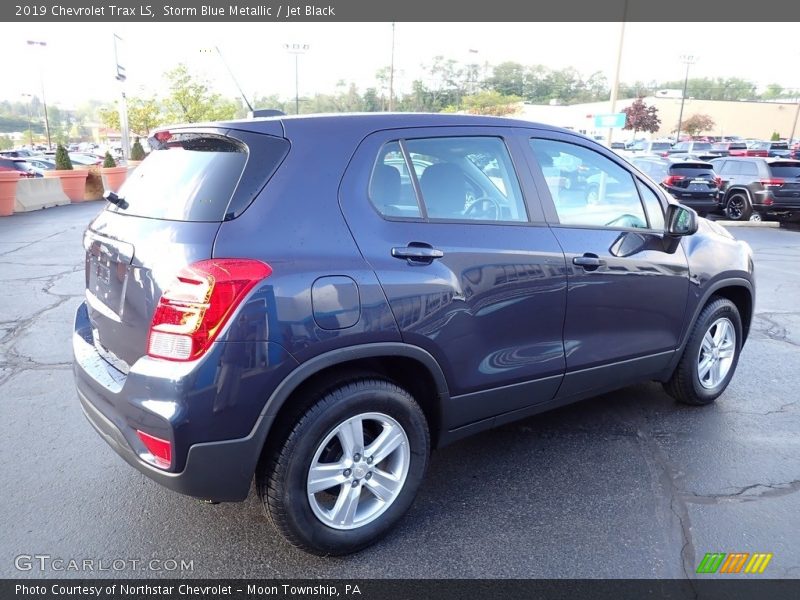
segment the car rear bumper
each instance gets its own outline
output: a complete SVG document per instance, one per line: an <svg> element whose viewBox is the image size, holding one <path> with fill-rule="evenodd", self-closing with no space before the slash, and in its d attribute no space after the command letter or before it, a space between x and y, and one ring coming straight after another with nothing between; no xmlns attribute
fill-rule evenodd
<svg viewBox="0 0 800 600"><path fill-rule="evenodd" d="M123 459L142 473L173 491L200 498L218 501L241 501L247 497L264 440L274 417L260 413L266 399L261 396L260 405L244 425L245 435L221 439L230 428L230 420L240 421L249 395L240 372L227 365L224 344L209 351L207 369L201 361L194 364L142 359L125 375L102 358L92 342L91 325L85 303L77 309L73 337L73 369L77 392L83 412L96 431ZM173 464L167 469L158 468L137 433L137 429L171 442ZM222 375L227 371L237 382L235 389L237 404L223 390L230 386ZM273 359L279 361L285 358L285 350L277 346ZM292 358L287 366L297 365ZM269 361L268 350L263 357Z"/></svg>
<svg viewBox="0 0 800 600"><path fill-rule="evenodd" d="M102 413L78 387L78 394L82 410L88 421L106 442L129 464L145 475L167 488L182 494L214 501L243 501L248 495L260 448L253 436L243 439L195 444L190 449L182 472L163 471L146 463L132 447L119 427Z"/></svg>

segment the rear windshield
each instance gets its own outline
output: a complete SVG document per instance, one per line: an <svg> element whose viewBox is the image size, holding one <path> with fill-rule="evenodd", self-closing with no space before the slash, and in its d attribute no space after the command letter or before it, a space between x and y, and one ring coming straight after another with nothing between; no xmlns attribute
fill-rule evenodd
<svg viewBox="0 0 800 600"><path fill-rule="evenodd" d="M653 142L650 147L652 151L667 150L668 150L672 147L671 143L667 142Z"/></svg>
<svg viewBox="0 0 800 600"><path fill-rule="evenodd" d="M774 163L770 165L770 169L772 176L780 178L800 178L800 163Z"/></svg>
<svg viewBox="0 0 800 600"><path fill-rule="evenodd" d="M193 133L180 133L163 142L152 141L153 149L141 165L131 172L118 194L128 204L123 208L108 203L107 209L122 214L177 221L222 221L237 216L238 212L229 209L247 165L251 149L242 141L221 135ZM265 136L258 136L258 177L263 184L271 175L285 156L289 144L286 140ZM247 185L251 195L254 187ZM251 201L251 196L244 207Z"/></svg>
<svg viewBox="0 0 800 600"><path fill-rule="evenodd" d="M695 142L693 145L693 149L696 150L710 150L711 148L711 144L707 142Z"/></svg>
<svg viewBox="0 0 800 600"><path fill-rule="evenodd" d="M784 150L788 150L789 148L788 143L771 143L770 145L772 150L773 149Z"/></svg>
<svg viewBox="0 0 800 600"><path fill-rule="evenodd" d="M706 173L712 172L714 167L709 163L677 163L670 166L670 173L675 175L692 176L700 175Z"/></svg>

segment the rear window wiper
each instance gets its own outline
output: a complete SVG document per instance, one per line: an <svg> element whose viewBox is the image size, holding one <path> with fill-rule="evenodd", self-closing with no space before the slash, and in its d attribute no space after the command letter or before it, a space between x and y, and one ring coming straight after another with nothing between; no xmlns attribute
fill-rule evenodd
<svg viewBox="0 0 800 600"><path fill-rule="evenodd" d="M129 205L127 201L122 197L118 196L114 191L108 190L103 193L103 198L109 202L117 206L122 210L127 209Z"/></svg>

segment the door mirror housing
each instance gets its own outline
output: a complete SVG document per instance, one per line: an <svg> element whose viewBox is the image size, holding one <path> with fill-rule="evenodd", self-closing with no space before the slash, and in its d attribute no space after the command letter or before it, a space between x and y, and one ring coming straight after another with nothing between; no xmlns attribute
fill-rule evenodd
<svg viewBox="0 0 800 600"><path fill-rule="evenodd" d="M671 203L667 206L666 219L666 233L675 236L685 236L694 234L698 229L698 217L696 212L692 209L679 204Z"/></svg>

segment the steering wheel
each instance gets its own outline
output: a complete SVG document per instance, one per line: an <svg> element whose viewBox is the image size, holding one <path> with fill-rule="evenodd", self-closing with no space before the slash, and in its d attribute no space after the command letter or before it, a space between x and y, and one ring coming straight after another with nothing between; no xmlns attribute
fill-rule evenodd
<svg viewBox="0 0 800 600"><path fill-rule="evenodd" d="M605 224L605 226L611 226L634 227L641 228L646 227L646 224L643 224L640 218L634 215L626 213L620 216Z"/></svg>
<svg viewBox="0 0 800 600"><path fill-rule="evenodd" d="M486 196L475 199L474 201L467 209L464 213L464 216L468 218L473 218L477 216L482 218L485 217L485 220L500 220L501 214L501 207L496 199ZM493 209L494 217L489 217L489 211ZM487 204L491 206L491 208L487 207Z"/></svg>

